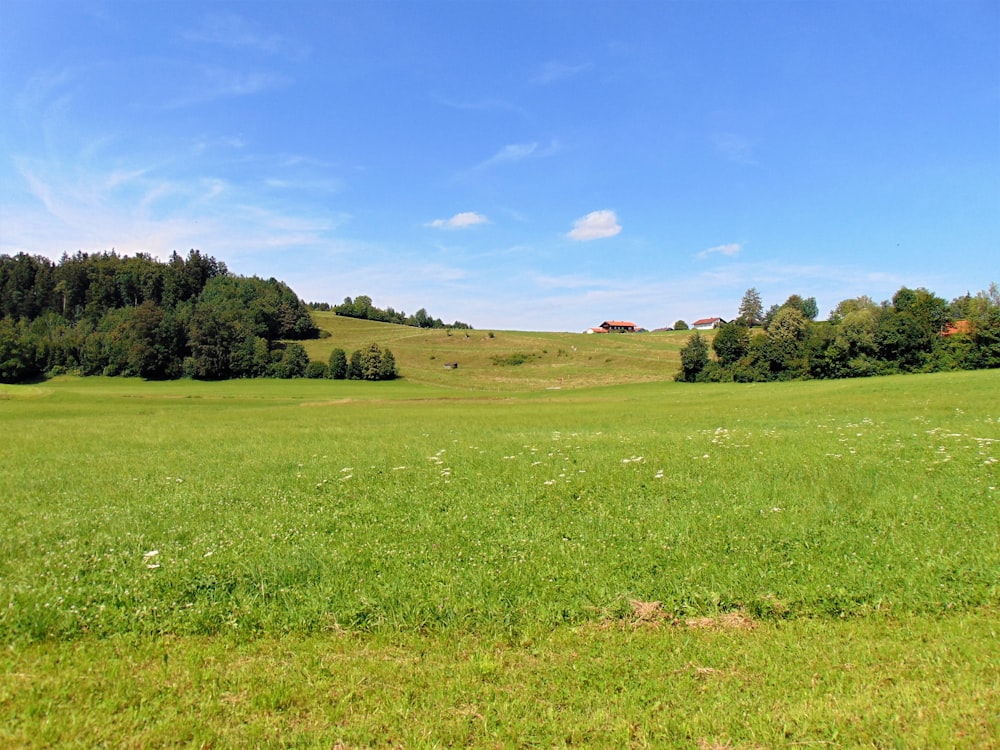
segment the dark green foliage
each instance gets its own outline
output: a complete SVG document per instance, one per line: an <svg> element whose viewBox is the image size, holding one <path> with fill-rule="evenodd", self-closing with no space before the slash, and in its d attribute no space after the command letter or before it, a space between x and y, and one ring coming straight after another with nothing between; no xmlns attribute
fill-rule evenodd
<svg viewBox="0 0 1000 750"><path fill-rule="evenodd" d="M689 325L682 319L675 322L673 326L673 330L689 330Z"/></svg>
<svg viewBox="0 0 1000 750"><path fill-rule="evenodd" d="M814 320L818 314L818 306L815 297L810 297L806 299L797 294L792 294L781 307L783 308L790 307L800 312L807 320Z"/></svg>
<svg viewBox="0 0 1000 750"><path fill-rule="evenodd" d="M861 377L883 374L1000 367L1000 291L994 283L987 292L961 297L949 303L925 289L900 289L890 301L878 305L866 296L842 301L831 313L829 321L814 323L815 300L793 295L780 307L772 307L765 316L765 332L745 338L739 327L728 323L718 330L712 346L717 358L712 362L702 358L702 345L693 340L681 351L682 368L676 380L756 382L770 380ZM949 328L951 322L961 320L961 325Z"/></svg>
<svg viewBox="0 0 1000 750"><path fill-rule="evenodd" d="M688 340L687 344L681 349L681 369L675 379L681 382L696 382L710 362L708 346L704 338L696 331Z"/></svg>
<svg viewBox="0 0 1000 750"><path fill-rule="evenodd" d="M766 329L770 324L776 314L780 309L780 305L772 305L767 309L761 322Z"/></svg>
<svg viewBox="0 0 1000 750"><path fill-rule="evenodd" d="M311 309L331 309L338 315L343 316L416 327L440 329L444 328L465 329L469 330L473 327L459 320L447 325L440 319L431 317L423 307L413 315L408 316L403 312L397 312L391 307L381 309L374 306L371 297L364 295L353 298L347 297L341 305L321 307L321 303L310 303Z"/></svg>
<svg viewBox="0 0 1000 750"><path fill-rule="evenodd" d="M341 348L335 348L330 355L328 365L327 377L334 379L346 379L348 372L348 362L345 350Z"/></svg>
<svg viewBox="0 0 1000 750"><path fill-rule="evenodd" d="M28 338L25 334L23 323L17 323L10 317L0 318L0 382L7 383L15 383L33 378L39 374L36 363L36 354Z"/></svg>
<svg viewBox="0 0 1000 750"><path fill-rule="evenodd" d="M360 350L356 350L351 353L348 364L347 373L347 378L353 380L358 380L362 379L362 368L361 359L362 355Z"/></svg>
<svg viewBox="0 0 1000 750"><path fill-rule="evenodd" d="M750 334L747 326L738 321L724 324L719 328L713 341L712 347L716 354L720 363L724 366L733 365L746 354L749 348Z"/></svg>
<svg viewBox="0 0 1000 750"><path fill-rule="evenodd" d="M532 353L517 352L507 355L493 355L492 360L493 364L497 366L518 366L538 357L539 355Z"/></svg>
<svg viewBox="0 0 1000 750"><path fill-rule="evenodd" d="M154 379L187 376L206 379L270 376L275 363L281 373L304 373L304 365L284 362L285 349L272 356L280 340L311 338L318 333L306 307L282 281L230 276L224 264L193 249L186 258L176 253L164 264L143 253L130 258L113 253L64 255L58 264L38 255L0 256L0 316L10 322L0 329L0 378L23 380L51 372L135 376Z"/></svg>
<svg viewBox="0 0 1000 750"><path fill-rule="evenodd" d="M309 363L308 355L304 348L301 344L293 342L286 345L272 368L272 373L274 377L286 379L304 377Z"/></svg>
<svg viewBox="0 0 1000 750"><path fill-rule="evenodd" d="M310 361L306 367L305 376L306 378L315 379L327 378L328 366L326 363L318 361Z"/></svg>

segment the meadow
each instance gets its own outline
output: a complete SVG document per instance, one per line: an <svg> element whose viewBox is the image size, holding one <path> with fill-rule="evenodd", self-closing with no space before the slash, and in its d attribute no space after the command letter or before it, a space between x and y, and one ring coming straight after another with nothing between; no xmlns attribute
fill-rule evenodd
<svg viewBox="0 0 1000 750"><path fill-rule="evenodd" d="M1000 512L1000 390L997 372L984 371L844 381L743 385L673 384L678 336L592 337L553 334L413 333L402 329L399 341L384 341L400 360L403 379L381 383L318 380L199 382L60 377L40 384L0 388L0 519L0 744L7 746L596 746L769 747L783 745L994 747L1000 734ZM495 364L494 357L520 351L537 355L517 367ZM351 341L343 331L311 345L328 349ZM439 364L463 358L457 372Z"/></svg>

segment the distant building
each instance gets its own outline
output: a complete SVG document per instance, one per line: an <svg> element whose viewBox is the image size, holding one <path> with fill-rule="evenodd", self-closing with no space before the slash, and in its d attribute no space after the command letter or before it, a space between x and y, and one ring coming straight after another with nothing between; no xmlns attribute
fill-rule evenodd
<svg viewBox="0 0 1000 750"><path fill-rule="evenodd" d="M971 327L968 320L957 320L944 326L941 332L941 336L949 336L961 333L962 334L967 334L971 332Z"/></svg>
<svg viewBox="0 0 1000 750"><path fill-rule="evenodd" d="M720 326L725 324L727 321L719 317L711 317L694 321L691 325L691 328L697 330L708 330L720 327Z"/></svg>
<svg viewBox="0 0 1000 750"><path fill-rule="evenodd" d="M598 326L606 332L613 333L632 333L636 332L637 328L635 323L627 321L606 321Z"/></svg>

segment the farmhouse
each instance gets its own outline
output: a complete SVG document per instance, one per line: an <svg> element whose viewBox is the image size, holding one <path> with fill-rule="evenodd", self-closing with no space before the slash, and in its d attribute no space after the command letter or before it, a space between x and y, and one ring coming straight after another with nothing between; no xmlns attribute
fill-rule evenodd
<svg viewBox="0 0 1000 750"><path fill-rule="evenodd" d="M604 321L597 327L588 329L585 333L633 333L637 331L636 323L626 321Z"/></svg>
<svg viewBox="0 0 1000 750"><path fill-rule="evenodd" d="M949 336L957 334L967 334L971 332L971 327L968 320L958 320L945 325L941 332L941 336Z"/></svg>
<svg viewBox="0 0 1000 750"><path fill-rule="evenodd" d="M726 323L727 321L719 317L712 317L708 318L700 319L693 322L691 328L697 330L707 330L717 328Z"/></svg>

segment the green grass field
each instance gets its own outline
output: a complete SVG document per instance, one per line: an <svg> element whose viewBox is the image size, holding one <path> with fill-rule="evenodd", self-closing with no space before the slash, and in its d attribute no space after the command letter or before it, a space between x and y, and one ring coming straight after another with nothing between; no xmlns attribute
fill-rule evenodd
<svg viewBox="0 0 1000 750"><path fill-rule="evenodd" d="M134 380L60 378L33 386L0 386L0 519L0 746L237 746L373 747L511 746L764 747L805 745L991 747L1000 737L1000 493L1000 375L990 371L863 380L746 385L682 385L670 381L684 335L600 336L431 331L333 320L330 337L310 343L314 359L377 340L395 352L403 378L385 383L311 380L148 383ZM536 354L521 366L493 365L494 355Z"/></svg>
<svg viewBox="0 0 1000 750"><path fill-rule="evenodd" d="M672 376L679 368L679 352L691 333L685 331L646 333L634 335L606 334L595 335L501 331L421 329L339 317L331 313L313 313L317 325L331 337L304 342L312 360L326 361L335 345L349 352L376 341L392 351L405 378L412 382L469 391L519 391L661 381ZM513 355L524 355L525 362L518 365L496 365L493 360L505 361ZM445 369L447 363L458 363L458 369ZM714 332L704 332L710 339Z"/></svg>

